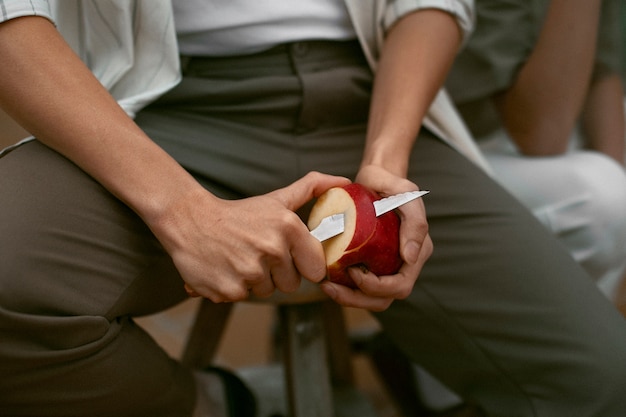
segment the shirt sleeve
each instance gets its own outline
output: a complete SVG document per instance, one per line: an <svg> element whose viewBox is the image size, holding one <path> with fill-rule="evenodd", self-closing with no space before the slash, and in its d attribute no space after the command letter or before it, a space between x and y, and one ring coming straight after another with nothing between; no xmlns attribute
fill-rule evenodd
<svg viewBox="0 0 626 417"><path fill-rule="evenodd" d="M21 0L0 0L0 22L2 22L19 17L30 16L42 16L54 22L51 12L50 6L48 0L31 0L27 1Z"/></svg>
<svg viewBox="0 0 626 417"><path fill-rule="evenodd" d="M446 85L456 104L463 103L488 97L509 87L520 68L532 51L540 32L542 20L535 9L527 1L478 1L476 5L477 9L476 29L464 49L460 52L449 74Z"/></svg>
<svg viewBox="0 0 626 417"><path fill-rule="evenodd" d="M397 0L393 1L388 1L384 15L384 19L383 23L385 30L389 29L398 19L407 14L422 9L436 9L445 11L451 14L455 17L460 28L462 30L464 42L468 39L474 27L475 16L474 13L474 0Z"/></svg>

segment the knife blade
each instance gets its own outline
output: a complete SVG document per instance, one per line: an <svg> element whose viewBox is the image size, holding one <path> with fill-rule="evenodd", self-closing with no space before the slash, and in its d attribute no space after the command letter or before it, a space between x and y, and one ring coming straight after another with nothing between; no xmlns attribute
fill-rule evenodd
<svg viewBox="0 0 626 417"><path fill-rule="evenodd" d="M330 238L336 236L340 234L344 231L344 223L345 213L339 213L324 218L316 228L310 231L311 234L321 242Z"/></svg>
<svg viewBox="0 0 626 417"><path fill-rule="evenodd" d="M344 225L345 213L337 213L324 218L316 228L309 232L321 242L331 238L340 234L344 231ZM378 200L373 203L375 210L376 217L386 213L399 207L430 192L428 191L413 191L398 194Z"/></svg>
<svg viewBox="0 0 626 417"><path fill-rule="evenodd" d="M373 204L375 208L376 217L386 213L422 196L429 193L429 191L412 191L394 195L375 201Z"/></svg>

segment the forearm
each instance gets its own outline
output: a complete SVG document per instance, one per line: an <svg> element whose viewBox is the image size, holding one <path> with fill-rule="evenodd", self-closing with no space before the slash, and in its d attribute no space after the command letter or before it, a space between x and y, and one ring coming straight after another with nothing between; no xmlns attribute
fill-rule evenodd
<svg viewBox="0 0 626 417"><path fill-rule="evenodd" d="M546 155L562 153L566 150L569 137L581 111L587 92L593 68L601 0L552 0L545 19L542 30L533 51L517 76L513 85L496 100L505 127L522 152L531 155Z"/></svg>
<svg viewBox="0 0 626 417"><path fill-rule="evenodd" d="M439 90L455 57L461 41L461 33L453 17L446 13L430 9L412 13L399 21L389 32L384 45L375 80L363 165L378 165L399 176L406 176L409 154L419 131L423 119L433 99Z"/></svg>
<svg viewBox="0 0 626 417"><path fill-rule="evenodd" d="M621 164L624 164L625 119L624 110L624 97L622 80L618 74L613 73L593 82L590 89L583 111L582 120L582 127L586 140L586 147L604 153L613 158Z"/></svg>
<svg viewBox="0 0 626 417"><path fill-rule="evenodd" d="M148 138L125 113L72 51L49 21L36 17L24 17L0 24L0 55L4 58L0 69L0 106L26 129L44 143L69 158L137 212L147 222L155 221L175 203L199 191L199 186L180 166Z"/></svg>

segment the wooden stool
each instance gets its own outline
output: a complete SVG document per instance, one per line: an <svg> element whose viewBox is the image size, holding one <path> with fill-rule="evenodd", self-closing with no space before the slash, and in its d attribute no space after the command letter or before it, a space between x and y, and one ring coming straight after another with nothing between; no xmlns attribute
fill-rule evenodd
<svg viewBox="0 0 626 417"><path fill-rule="evenodd" d="M295 417L334 417L333 384L353 384L353 372L351 362L351 351L342 308L330 300L314 284L304 281L301 289L290 295L278 294L267 299L251 299L250 301L276 304L278 311L278 318L290 416ZM205 299L200 306L183 354L182 362L189 367L200 368L210 365L212 361L233 306L232 303L217 304Z"/></svg>

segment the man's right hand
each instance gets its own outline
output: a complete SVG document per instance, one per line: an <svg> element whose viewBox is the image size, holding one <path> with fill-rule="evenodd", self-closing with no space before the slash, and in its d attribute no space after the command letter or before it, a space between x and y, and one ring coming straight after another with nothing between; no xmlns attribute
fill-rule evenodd
<svg viewBox="0 0 626 417"><path fill-rule="evenodd" d="M246 299L251 292L258 297L269 297L276 289L288 293L299 288L301 277L314 282L320 282L326 275L326 264L321 244L310 234L308 229L295 212L299 208L331 187L344 185L350 182L346 179L317 173L311 173L286 187L264 195L238 200L221 200L206 192L199 192L169 208L152 228L158 238L172 257L190 294L208 298L215 302L230 302Z"/></svg>

